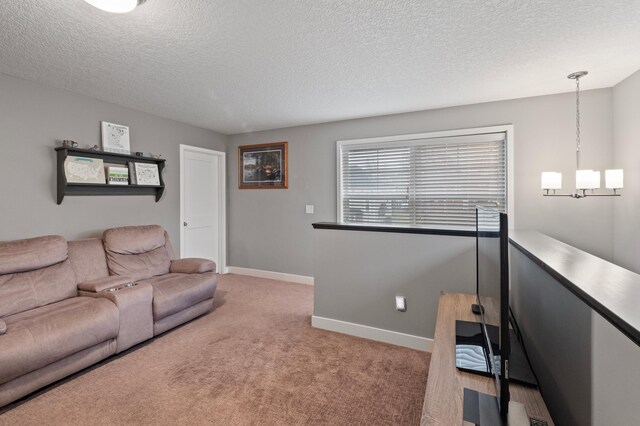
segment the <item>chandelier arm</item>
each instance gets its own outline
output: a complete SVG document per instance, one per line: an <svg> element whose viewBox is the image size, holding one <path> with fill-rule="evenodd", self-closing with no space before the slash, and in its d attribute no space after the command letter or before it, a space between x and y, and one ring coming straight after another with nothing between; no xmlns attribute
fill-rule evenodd
<svg viewBox="0 0 640 426"><path fill-rule="evenodd" d="M582 198L591 197L618 197L622 195L622 194L616 192L607 194L601 194L589 193L591 194L577 192L579 193L556 194L558 193L543 193L542 195L545 197L569 197L578 199Z"/></svg>

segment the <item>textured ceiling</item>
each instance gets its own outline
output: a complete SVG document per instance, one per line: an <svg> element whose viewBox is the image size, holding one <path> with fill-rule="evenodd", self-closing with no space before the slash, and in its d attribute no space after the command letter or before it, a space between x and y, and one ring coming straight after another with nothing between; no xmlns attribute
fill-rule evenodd
<svg viewBox="0 0 640 426"><path fill-rule="evenodd" d="M640 68L640 0L457 0L272 0L150 0L130 14L116 15L97 10L81 0L0 0L0 72L48 84L132 108L222 132L226 134L570 91L574 89L566 74L586 68L591 74L582 83L583 89L610 87Z"/></svg>

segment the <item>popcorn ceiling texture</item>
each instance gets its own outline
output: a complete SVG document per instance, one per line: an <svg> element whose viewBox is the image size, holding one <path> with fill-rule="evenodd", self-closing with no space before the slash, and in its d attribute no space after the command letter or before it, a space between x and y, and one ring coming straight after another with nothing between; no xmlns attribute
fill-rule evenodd
<svg viewBox="0 0 640 426"><path fill-rule="evenodd" d="M266 1L150 0L130 14L118 15L99 11L81 0L4 0L0 2L0 72L70 90L85 95L228 134L297 125L571 91L573 87L565 75L583 68L591 72L583 82L584 89L612 86L640 68L640 0L534 0L522 1L330 0Z"/></svg>

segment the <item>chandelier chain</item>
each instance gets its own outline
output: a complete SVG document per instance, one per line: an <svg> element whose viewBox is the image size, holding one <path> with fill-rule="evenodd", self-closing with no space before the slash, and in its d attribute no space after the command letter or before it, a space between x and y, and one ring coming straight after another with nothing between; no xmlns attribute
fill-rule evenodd
<svg viewBox="0 0 640 426"><path fill-rule="evenodd" d="M580 168L580 150L581 146L580 135L580 96L579 98L580 89L579 76L574 80L576 80L576 160L577 170L581 169Z"/></svg>

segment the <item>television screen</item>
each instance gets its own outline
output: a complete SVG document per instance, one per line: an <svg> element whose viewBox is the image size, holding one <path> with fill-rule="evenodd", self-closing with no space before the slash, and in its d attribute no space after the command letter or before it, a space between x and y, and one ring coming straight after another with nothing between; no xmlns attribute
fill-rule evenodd
<svg viewBox="0 0 640 426"><path fill-rule="evenodd" d="M508 360L510 347L509 342L509 304L508 297L509 283L508 260L508 234L507 215L494 210L478 207L476 211L476 234L477 300L479 307L487 357L491 365L490 369L494 376L500 412L505 417L508 410L509 393L508 386ZM498 336L489 330L494 329L491 325L499 328Z"/></svg>

